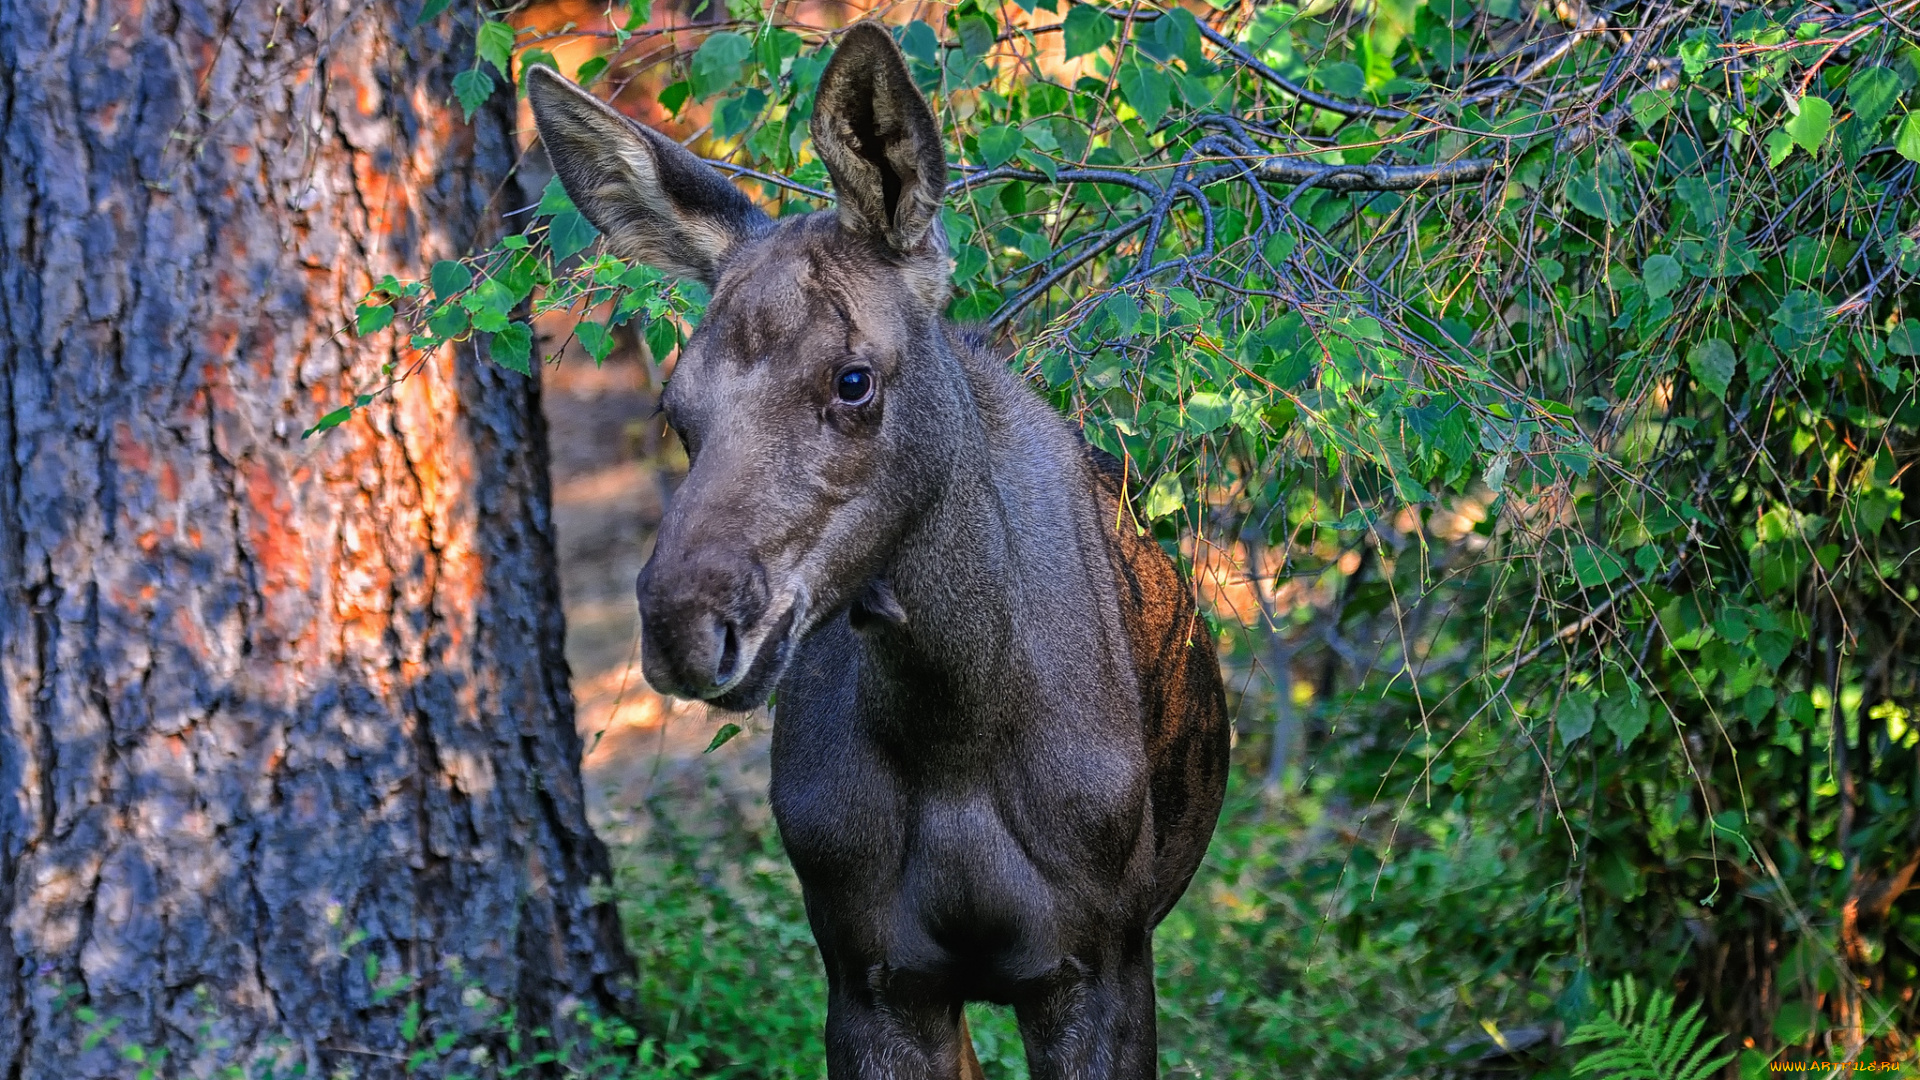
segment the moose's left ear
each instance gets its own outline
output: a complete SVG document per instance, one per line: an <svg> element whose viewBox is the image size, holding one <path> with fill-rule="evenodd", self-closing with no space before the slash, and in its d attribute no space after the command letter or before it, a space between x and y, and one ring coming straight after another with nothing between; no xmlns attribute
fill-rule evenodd
<svg viewBox="0 0 1920 1080"><path fill-rule="evenodd" d="M902 255L918 253L925 249L937 221L946 185L947 166L938 125L926 101L913 82L901 51L881 23L866 21L847 30L819 83L811 129L816 151L833 180L841 221L848 230L871 235Z"/></svg>

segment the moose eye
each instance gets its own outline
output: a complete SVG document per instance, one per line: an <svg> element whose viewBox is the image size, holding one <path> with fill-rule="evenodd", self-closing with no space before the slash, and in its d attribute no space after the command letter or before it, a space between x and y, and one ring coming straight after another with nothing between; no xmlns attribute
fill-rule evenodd
<svg viewBox="0 0 1920 1080"><path fill-rule="evenodd" d="M872 374L868 369L856 367L845 370L838 375L835 382L835 391L837 399L843 404L852 405L864 404L873 394L874 382Z"/></svg>

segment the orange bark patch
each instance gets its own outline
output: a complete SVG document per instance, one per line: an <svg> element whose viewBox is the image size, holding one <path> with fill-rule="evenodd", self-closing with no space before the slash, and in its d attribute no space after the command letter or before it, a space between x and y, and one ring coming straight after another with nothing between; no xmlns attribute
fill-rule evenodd
<svg viewBox="0 0 1920 1080"><path fill-rule="evenodd" d="M89 122L97 134L103 137L110 137L118 131L118 122L123 106L122 102L110 102L93 112L89 118Z"/></svg>
<svg viewBox="0 0 1920 1080"><path fill-rule="evenodd" d="M145 473L150 470L152 463L151 448L134 437L130 426L124 420L115 425L115 456L119 463L134 472Z"/></svg>
<svg viewBox="0 0 1920 1080"><path fill-rule="evenodd" d="M237 411L238 401L226 379L223 367L217 364L209 363L202 366L201 375L213 408L220 411L229 413Z"/></svg>
<svg viewBox="0 0 1920 1080"><path fill-rule="evenodd" d="M310 581L304 542L292 519L293 505L268 466L258 460L248 459L241 464L240 471L249 511L247 526L254 559L261 570L261 591L269 597L291 590L305 591Z"/></svg>
<svg viewBox="0 0 1920 1080"><path fill-rule="evenodd" d="M228 317L215 317L209 324L204 342L210 355L225 358L231 355L239 339L239 327L236 321Z"/></svg>
<svg viewBox="0 0 1920 1080"><path fill-rule="evenodd" d="M392 178L374 167L372 155L365 152L356 152L353 156L353 169L357 188L370 214L367 227L372 234L385 235L392 231L390 208L392 204Z"/></svg>

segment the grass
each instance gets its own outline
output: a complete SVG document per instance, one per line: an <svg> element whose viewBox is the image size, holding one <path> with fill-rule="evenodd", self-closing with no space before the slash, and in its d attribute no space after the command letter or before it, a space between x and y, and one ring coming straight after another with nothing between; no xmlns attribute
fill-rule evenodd
<svg viewBox="0 0 1920 1080"><path fill-rule="evenodd" d="M1383 845L1324 793L1310 791L1277 808L1243 783L1234 789L1206 862L1187 895L1156 933L1162 1075L1227 1080L1273 1077L1431 1076L1450 1064L1497 1052L1493 1033L1553 1021L1577 981L1566 957L1538 959L1540 941L1565 936L1543 924L1539 903L1503 889L1513 848L1441 814L1400 853L1384 865L1372 854ZM666 1046L697 1055L703 1076L811 1080L823 1076L821 1038L826 990L795 880L761 797L722 789L715 772L657 793L638 811L645 837L616 848L618 899L639 969L643 1019ZM968 1008L977 1051L993 1080L1025 1080L1024 1056L1010 1011L979 1005Z"/></svg>

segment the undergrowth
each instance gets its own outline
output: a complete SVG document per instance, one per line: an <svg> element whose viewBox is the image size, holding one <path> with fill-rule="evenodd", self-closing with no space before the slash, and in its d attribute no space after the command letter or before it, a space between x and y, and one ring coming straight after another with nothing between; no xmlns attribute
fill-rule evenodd
<svg viewBox="0 0 1920 1080"><path fill-rule="evenodd" d="M1236 783L1202 872L1155 936L1163 1076L1235 1080L1276 1077L1607 1076L1619 1049L1606 1041L1605 1012L1592 974L1576 962L1578 926L1517 886L1516 862L1538 847L1518 842L1532 824L1470 822L1453 803L1410 814L1397 835L1377 827L1388 815L1344 805L1321 784L1276 803L1251 783ZM696 1056L699 1076L808 1080L822 1076L825 979L810 938L797 883L759 796L723 793L718 775L653 797L642 811L646 837L615 849L618 897L639 971L642 1020L663 1045ZM975 1004L968 1009L976 1049L991 1080L1023 1080L1027 1075L1011 1011ZM1691 1009L1674 1022L1671 996L1643 1015L1623 1014L1621 1022L1692 1052L1700 1032Z"/></svg>

